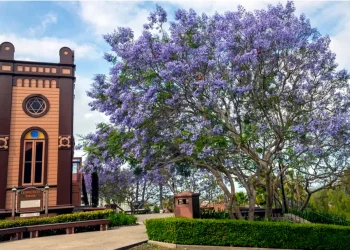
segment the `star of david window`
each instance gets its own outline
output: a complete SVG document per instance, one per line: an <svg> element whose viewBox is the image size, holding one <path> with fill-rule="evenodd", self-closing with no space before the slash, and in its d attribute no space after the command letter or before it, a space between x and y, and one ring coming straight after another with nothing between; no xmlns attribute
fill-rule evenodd
<svg viewBox="0 0 350 250"><path fill-rule="evenodd" d="M31 95L26 98L25 99L23 103L23 109L26 114L32 117L40 117L44 115L48 112L49 107L49 103L47 99L42 95L38 95Z"/></svg>
<svg viewBox="0 0 350 250"><path fill-rule="evenodd" d="M33 97L27 101L27 110L31 113L35 115L36 115L40 114L44 112L46 108L46 104L44 100L42 98L38 97Z"/></svg>

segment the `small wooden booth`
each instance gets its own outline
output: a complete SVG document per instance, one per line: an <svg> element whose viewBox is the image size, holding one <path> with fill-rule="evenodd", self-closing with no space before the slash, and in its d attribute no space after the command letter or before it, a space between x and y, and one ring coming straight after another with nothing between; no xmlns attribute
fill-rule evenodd
<svg viewBox="0 0 350 250"><path fill-rule="evenodd" d="M175 206L174 211L175 217L199 218L200 218L200 208L199 199L200 193L186 192L181 192L183 193L179 193L174 196L175 202Z"/></svg>

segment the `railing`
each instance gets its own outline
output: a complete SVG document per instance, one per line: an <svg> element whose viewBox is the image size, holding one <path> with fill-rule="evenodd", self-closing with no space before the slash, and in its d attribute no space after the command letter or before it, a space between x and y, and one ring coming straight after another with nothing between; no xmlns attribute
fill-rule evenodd
<svg viewBox="0 0 350 250"><path fill-rule="evenodd" d="M201 218L207 219L211 218L218 219L224 219L229 218L228 212L227 212L223 210L216 210L218 211L208 208L203 208L200 210ZM255 208L254 213L254 218L258 220L264 218L265 216L265 209L263 208ZM279 209L272 209L272 217L277 218L279 218L283 216L282 209L277 208ZM247 219L248 217L249 212L249 208L240 208L240 211L243 217Z"/></svg>
<svg viewBox="0 0 350 250"><path fill-rule="evenodd" d="M327 213L321 213L313 211L309 209L302 211L300 211L296 209L289 209L289 211L288 211L291 215L296 217L291 219L295 220L294 221L298 222L298 218L300 218L308 221L313 223L330 224L348 226L350 226L350 221L349 221L344 217Z"/></svg>

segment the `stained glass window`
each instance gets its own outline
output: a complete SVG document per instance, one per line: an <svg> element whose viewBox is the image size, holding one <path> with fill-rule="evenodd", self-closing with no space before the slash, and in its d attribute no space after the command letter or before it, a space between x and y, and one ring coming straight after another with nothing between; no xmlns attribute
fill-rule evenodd
<svg viewBox="0 0 350 250"><path fill-rule="evenodd" d="M26 106L27 111L34 115L39 115L43 113L46 109L46 103L42 98L38 97L32 97L27 101Z"/></svg>
<svg viewBox="0 0 350 250"><path fill-rule="evenodd" d="M27 186L30 185L42 185L44 176L44 169L45 141L45 136L43 132L39 130L33 129L26 133L24 137L23 158L23 185Z"/></svg>

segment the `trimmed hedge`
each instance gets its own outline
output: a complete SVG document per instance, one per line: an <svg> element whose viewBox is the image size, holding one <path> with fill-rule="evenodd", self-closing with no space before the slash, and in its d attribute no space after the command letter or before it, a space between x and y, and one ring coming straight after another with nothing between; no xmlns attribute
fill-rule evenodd
<svg viewBox="0 0 350 250"><path fill-rule="evenodd" d="M68 222L81 221L101 219L110 219L109 227L121 226L126 225L131 225L136 223L137 219L135 216L121 213L116 213L112 210L99 210L101 211L81 212L61 215L49 217L35 218L26 219L6 220L0 220L0 229L16 227L47 224L60 223ZM64 229L58 229L56 230L39 231L39 236L44 236L62 234L66 233ZM89 226L83 227L75 228L75 232L83 232L90 231L99 230L99 226ZM0 235L0 241L9 240L9 235L3 236Z"/></svg>
<svg viewBox="0 0 350 250"><path fill-rule="evenodd" d="M35 225L48 224L68 222L79 221L91 220L102 219L107 219L110 215L114 213L114 211L112 210L103 210L101 211L81 212L77 213L58 215L59 216L45 217L38 218L22 219L21 218L14 220L1 220L0 223L0 229L5 228L17 227L24 226Z"/></svg>
<svg viewBox="0 0 350 250"><path fill-rule="evenodd" d="M197 219L175 218L165 218L163 219L152 219L145 222L149 239L157 241L179 244L192 245L229 246L246 247L274 248L295 249L320 249L324 250L329 249L349 249L350 243L350 227L332 225L312 224L298 224L282 222L275 222L259 221L255 222L231 220Z"/></svg>
<svg viewBox="0 0 350 250"><path fill-rule="evenodd" d="M124 213L112 213L106 218L110 219L109 226L110 227L122 226L127 225L131 225L136 224L137 218L136 216L132 215L128 215Z"/></svg>
<svg viewBox="0 0 350 250"><path fill-rule="evenodd" d="M137 220L136 216L120 213L116 213L112 210L103 210L101 211L81 212L61 215L49 217L33 218L27 219L5 220L0 220L0 229L7 228L24 226L35 225L48 224L69 222L80 221L92 220L101 219L110 219L109 227L112 227L126 225L135 224Z"/></svg>

